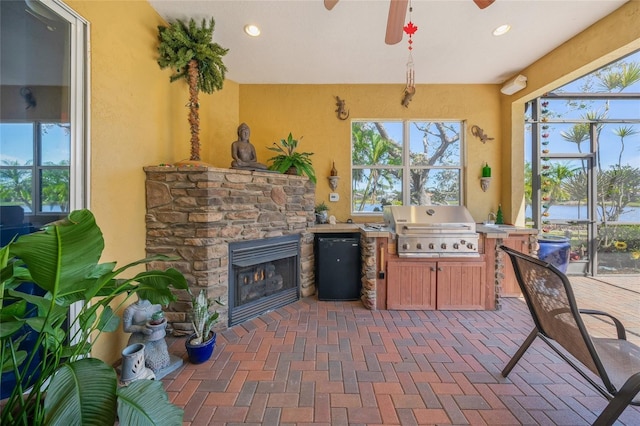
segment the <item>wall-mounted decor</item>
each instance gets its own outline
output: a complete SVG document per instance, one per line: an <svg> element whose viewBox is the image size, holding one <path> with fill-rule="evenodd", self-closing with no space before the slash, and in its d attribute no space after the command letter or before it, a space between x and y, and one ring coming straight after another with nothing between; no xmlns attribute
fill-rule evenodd
<svg viewBox="0 0 640 426"><path fill-rule="evenodd" d="M489 136L485 134L483 129L476 125L471 126L471 132L472 134L480 139L482 143L485 143L490 140L494 140L494 138L490 137Z"/></svg>
<svg viewBox="0 0 640 426"><path fill-rule="evenodd" d="M489 189L489 187L491 180L491 169L488 165L488 163L485 163L485 167L484 165L482 169L481 186L481 187L484 193L485 192Z"/></svg>
<svg viewBox="0 0 640 426"><path fill-rule="evenodd" d="M342 99L339 98L339 96L335 96L337 109L335 111L337 115L337 118L341 120L346 120L349 116L349 110L346 109L346 101Z"/></svg>
<svg viewBox="0 0 640 426"><path fill-rule="evenodd" d="M329 184L330 188L334 191L337 189L339 178L337 170L335 167L335 162L334 162L331 170L330 175L328 178L329 180Z"/></svg>
<svg viewBox="0 0 640 426"><path fill-rule="evenodd" d="M27 105L25 109L35 108L37 104L35 97L32 92L31 88L27 87L22 87L20 90L20 94L21 96L24 100L26 104Z"/></svg>

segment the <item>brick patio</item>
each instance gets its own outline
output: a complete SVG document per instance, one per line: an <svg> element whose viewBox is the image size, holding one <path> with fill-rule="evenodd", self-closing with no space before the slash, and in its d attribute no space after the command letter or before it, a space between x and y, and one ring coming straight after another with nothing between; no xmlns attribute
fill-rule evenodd
<svg viewBox="0 0 640 426"><path fill-rule="evenodd" d="M423 425L444 424L499 425L503 424L590 425L607 401L541 342L535 342L506 380L499 372L533 326L524 301L516 298L506 299L502 311L369 311L359 302L320 302L313 296L221 332L212 360L200 365L188 364L163 379L171 401L185 409L184 425L284 425L288 424L307 425ZM604 309L618 316L628 328L628 339L640 345L640 286L638 277L618 277L611 279L572 278L580 307ZM624 411L617 425L640 425L640 409L631 406ZM587 323L601 336L614 331L600 319ZM171 341L171 353L184 355L184 339Z"/></svg>

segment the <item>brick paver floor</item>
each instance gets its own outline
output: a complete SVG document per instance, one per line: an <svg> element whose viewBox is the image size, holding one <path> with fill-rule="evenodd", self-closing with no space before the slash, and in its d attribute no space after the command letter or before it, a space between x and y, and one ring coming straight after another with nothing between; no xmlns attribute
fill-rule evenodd
<svg viewBox="0 0 640 426"><path fill-rule="evenodd" d="M594 421L607 402L563 361L541 342L536 341L507 379L499 373L533 326L524 301L517 298L505 299L501 311L369 311L358 302L325 302L309 297L219 333L216 349L211 360L199 365L187 364L163 379L171 401L185 409L184 425L433 425L437 424L474 425L587 425ZM630 329L629 338L640 345L640 294L633 278L627 286L613 287L602 281L581 278L574 281L574 291L581 307L614 311ZM640 409L630 406L620 417L617 425L640 425ZM171 353L184 355L184 339L171 339ZM610 325L600 321L592 325L601 334L612 333Z"/></svg>

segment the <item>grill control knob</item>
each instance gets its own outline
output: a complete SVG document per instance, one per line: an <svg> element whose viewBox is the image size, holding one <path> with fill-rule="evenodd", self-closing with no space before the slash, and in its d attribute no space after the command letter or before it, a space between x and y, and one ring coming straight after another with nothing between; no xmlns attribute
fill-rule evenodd
<svg viewBox="0 0 640 426"><path fill-rule="evenodd" d="M469 249L474 249L474 247L472 243L468 243L467 246Z"/></svg>
<svg viewBox="0 0 640 426"><path fill-rule="evenodd" d="M442 243L441 246L442 249L446 249L447 248L447 244L446 243Z"/></svg>
<svg viewBox="0 0 640 426"><path fill-rule="evenodd" d="M434 244L432 243L430 243L428 247L430 248L428 249L434 249Z"/></svg>
<svg viewBox="0 0 640 426"><path fill-rule="evenodd" d="M465 240L461 240L460 243L460 244L465 245L466 243L466 241Z"/></svg>
<svg viewBox="0 0 640 426"><path fill-rule="evenodd" d="M403 249L408 250L410 248L408 243L404 243L402 246Z"/></svg>
<svg viewBox="0 0 640 426"><path fill-rule="evenodd" d="M453 246L454 249L459 249L459 245L458 243L454 243Z"/></svg>
<svg viewBox="0 0 640 426"><path fill-rule="evenodd" d="M422 249L422 245L421 243L417 243L416 247L419 251L420 250Z"/></svg>

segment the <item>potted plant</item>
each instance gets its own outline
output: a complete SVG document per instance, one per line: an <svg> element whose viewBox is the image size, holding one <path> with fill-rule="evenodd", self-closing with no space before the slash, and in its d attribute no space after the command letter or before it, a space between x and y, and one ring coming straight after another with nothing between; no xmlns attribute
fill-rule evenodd
<svg viewBox="0 0 640 426"><path fill-rule="evenodd" d="M133 295L164 305L175 299L171 289L188 289L185 277L174 268L164 271L150 270L139 273L132 278L119 278L127 269L151 262L172 260L166 256L153 256L116 268L116 262L98 263L104 247L103 237L92 213L86 209L72 212L66 219L48 225L41 231L21 236L0 249L0 286L2 290L0 317L0 364L2 368L0 387L10 386L13 390L3 403L0 424L12 425L77 424L79 418L86 424L169 424L182 424L183 410L169 403L161 381L139 380L119 389L117 373L113 367L98 359L90 357L92 347L102 334L119 329L118 309ZM26 292L21 285L28 282L39 291ZM33 343L28 349L23 346L28 337L33 337ZM77 305L77 315L70 315L72 303Z"/></svg>
<svg viewBox="0 0 640 426"><path fill-rule="evenodd" d="M197 364L207 361L211 356L215 347L217 334L212 329L214 325L218 320L219 314L211 309L214 304L223 305L218 299L212 300L207 298L205 290L201 290L197 297L192 296L192 309L191 313L194 332L186 340L185 345L190 362Z"/></svg>
<svg viewBox="0 0 640 426"><path fill-rule="evenodd" d="M315 208L316 221L320 224L324 224L328 222L328 212L329 208L325 203L323 200L322 202L316 205Z"/></svg>
<svg viewBox="0 0 640 426"><path fill-rule="evenodd" d="M189 89L189 120L191 135L191 161L200 161L199 120L199 104L198 95L200 91L210 94L217 90L222 89L226 71L222 58L229 51L212 41L215 24L215 20L211 17L208 27L204 18L198 28L193 18L189 21L188 25L181 20L177 20L168 26L158 26L159 33L158 37L159 41L158 51L160 56L158 62L161 69L169 67L176 71L170 77L170 83L184 78L187 82Z"/></svg>
<svg viewBox="0 0 640 426"><path fill-rule="evenodd" d="M302 152L296 152L299 141L293 138L292 133L289 133L287 139L281 139L279 143L274 142L272 147L267 148L279 154L269 159L272 163L269 167L270 170L274 170L283 173L302 175L306 175L312 183L316 183L316 178L314 169L310 157L314 153Z"/></svg>

